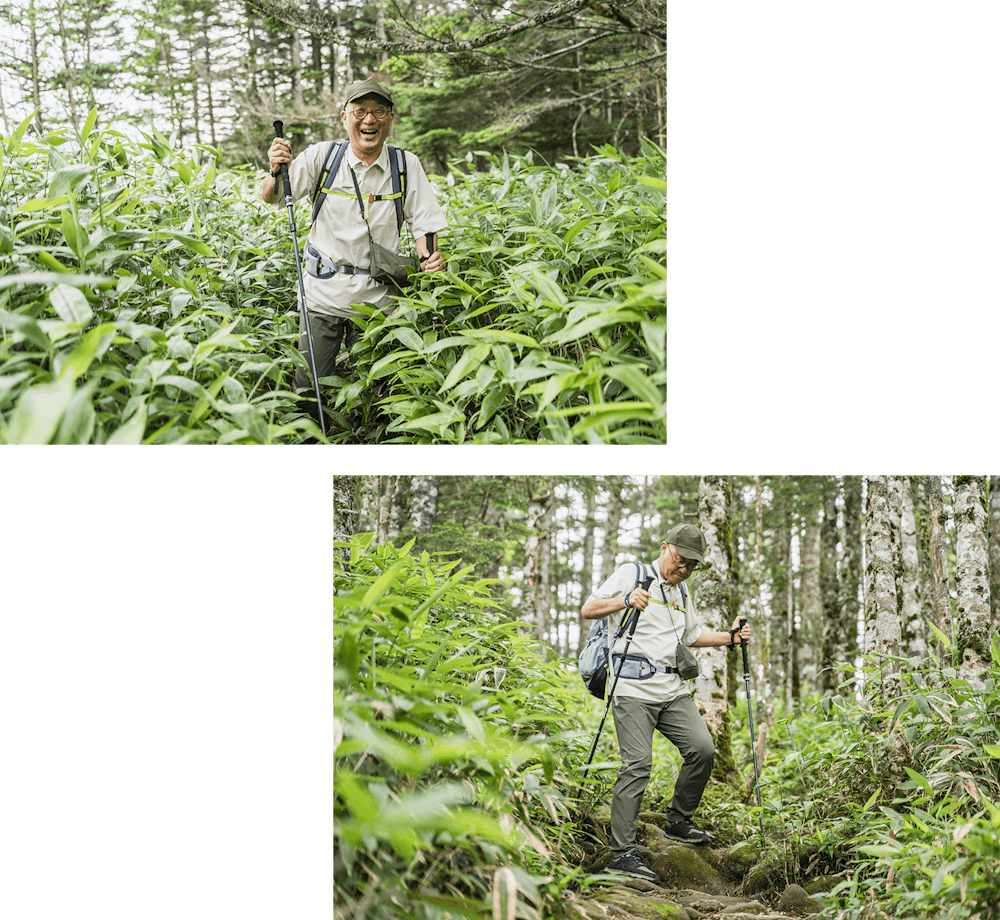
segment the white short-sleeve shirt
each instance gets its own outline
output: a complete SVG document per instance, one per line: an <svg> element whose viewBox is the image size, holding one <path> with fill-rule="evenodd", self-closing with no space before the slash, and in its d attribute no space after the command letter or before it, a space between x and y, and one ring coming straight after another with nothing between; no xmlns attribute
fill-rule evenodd
<svg viewBox="0 0 1000 920"><path fill-rule="evenodd" d="M338 263L368 269L370 260L368 238L350 169L354 170L362 196L392 194L391 172L387 150L384 144L378 158L370 166L361 161L348 146L331 189L346 195L327 193L318 219L309 232L309 241L321 253ZM304 273L306 298L310 310L337 316L359 316L350 304L369 303L384 307L392 302L388 286L373 282L369 275L337 273L323 280ZM403 217L415 239L427 233L438 233L447 227L445 216L419 160L413 153L405 152L407 171ZM289 176L294 200L313 196L330 148L329 142L311 145L294 157L289 167ZM374 201L370 208L369 226L375 242L389 249L400 250L395 201ZM285 207L284 188L274 207Z"/></svg>
<svg viewBox="0 0 1000 920"><path fill-rule="evenodd" d="M687 601L684 605L680 588L662 579L655 561L651 566L657 577L650 586L651 599L640 616L627 654L643 656L656 665L676 667L675 653L677 641L691 647L704 629L697 617L690 591L686 589ZM658 674L643 680L620 678L614 696L640 699L651 702L665 702L690 692L685 682L676 674ZM636 585L636 566L630 563L619 567L588 599L623 597ZM609 615L609 636L613 638L625 611L617 611ZM624 634L614 645L613 653L618 654L624 650L626 639ZM613 665L608 676L610 690L614 672ZM645 575L651 571L647 565Z"/></svg>

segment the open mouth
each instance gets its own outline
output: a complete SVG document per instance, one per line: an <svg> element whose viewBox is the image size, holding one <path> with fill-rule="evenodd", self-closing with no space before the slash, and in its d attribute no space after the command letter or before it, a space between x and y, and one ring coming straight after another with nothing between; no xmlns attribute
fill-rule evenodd
<svg viewBox="0 0 1000 920"><path fill-rule="evenodd" d="M374 139L378 134L378 128L367 129L363 128L359 130L362 136L370 139Z"/></svg>

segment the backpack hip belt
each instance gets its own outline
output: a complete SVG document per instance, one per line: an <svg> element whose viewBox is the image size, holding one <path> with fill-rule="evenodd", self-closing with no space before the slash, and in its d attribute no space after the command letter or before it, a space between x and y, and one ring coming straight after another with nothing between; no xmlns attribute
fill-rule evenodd
<svg viewBox="0 0 1000 920"><path fill-rule="evenodd" d="M634 680L644 680L652 678L656 673L671 674L678 674L678 669L674 667L656 665L643 656L631 655L625 656L620 675L622 678ZM620 653L612 653L612 670L617 669L617 661L623 657Z"/></svg>
<svg viewBox="0 0 1000 920"><path fill-rule="evenodd" d="M320 252L311 242L307 242L305 250L305 262L307 273L319 279L326 279L331 277L336 273L369 275L371 271L353 266L336 263L329 257Z"/></svg>

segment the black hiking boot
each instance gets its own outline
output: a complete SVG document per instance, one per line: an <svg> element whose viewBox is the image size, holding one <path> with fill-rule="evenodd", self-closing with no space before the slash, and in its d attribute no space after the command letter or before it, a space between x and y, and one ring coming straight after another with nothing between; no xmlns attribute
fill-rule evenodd
<svg viewBox="0 0 1000 920"><path fill-rule="evenodd" d="M606 871L625 875L653 882L657 884L662 884L660 877L648 867L642 857L636 849L631 849L617 859L613 857Z"/></svg>
<svg viewBox="0 0 1000 920"><path fill-rule="evenodd" d="M667 824L664 829L665 835L670 839L693 845L704 845L710 842L711 838L709 834L699 829L690 819L683 818L679 821Z"/></svg>

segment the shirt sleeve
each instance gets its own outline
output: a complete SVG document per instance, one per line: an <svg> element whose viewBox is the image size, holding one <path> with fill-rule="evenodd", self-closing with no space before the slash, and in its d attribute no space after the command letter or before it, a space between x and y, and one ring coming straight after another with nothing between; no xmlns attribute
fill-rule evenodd
<svg viewBox="0 0 1000 920"><path fill-rule="evenodd" d="M437 200L436 194L418 158L411 153L406 152L407 174L406 180L407 184L403 215L415 240L428 233L437 233L447 228L446 218Z"/></svg>
<svg viewBox="0 0 1000 920"><path fill-rule="evenodd" d="M597 588L593 590L584 605L592 599L605 599L615 597L623 597L627 591L634 585L634 566L621 566Z"/></svg>
<svg viewBox="0 0 1000 920"><path fill-rule="evenodd" d="M685 615L685 628L683 636L684 645L691 646L698 640L703 631L703 626L700 620L697 616L690 589L687 589L687 599Z"/></svg>
<svg viewBox="0 0 1000 920"><path fill-rule="evenodd" d="M321 174L329 148L329 143L312 144L299 154L293 157L292 161L289 165L289 178L292 188L293 200L298 200L304 197L311 197ZM272 207L285 207L285 191L282 187L281 193L276 201L271 203Z"/></svg>

